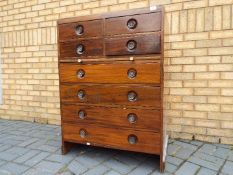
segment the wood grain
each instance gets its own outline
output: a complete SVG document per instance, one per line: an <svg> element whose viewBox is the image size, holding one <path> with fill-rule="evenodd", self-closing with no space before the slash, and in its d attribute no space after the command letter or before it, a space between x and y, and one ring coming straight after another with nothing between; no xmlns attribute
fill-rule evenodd
<svg viewBox="0 0 233 175"><path fill-rule="evenodd" d="M59 41L66 41L83 38L100 37L102 37L103 33L103 20L92 20L88 21L80 21L72 23L64 24L59 25ZM82 35L77 35L75 31L78 25L84 26L83 27L84 30Z"/></svg>
<svg viewBox="0 0 233 175"><path fill-rule="evenodd" d="M67 59L70 57L79 57L86 58L89 56L103 56L103 39L85 39L83 40L74 40L67 42L61 42L60 45L60 59ZM78 45L80 45L81 43L84 47L85 51L81 55L77 54L76 50Z"/></svg>
<svg viewBox="0 0 233 175"><path fill-rule="evenodd" d="M157 54L161 53L160 42L161 44L160 34L156 33L152 33L154 34L137 35L133 35L128 37L122 37L107 38L104 40L105 44L105 51L106 55L110 56L119 55L134 55L153 54ZM136 48L132 51L130 51L127 47L127 43L130 41L135 41L137 44Z"/></svg>
<svg viewBox="0 0 233 175"><path fill-rule="evenodd" d="M135 151L140 152L156 154L159 154L160 150L160 134L155 132L149 132L132 130L128 130L123 128L119 128L101 127L90 125L84 126L80 124L71 124L63 123L63 128L62 128L64 140L74 142L85 144L89 143L90 144L96 146L98 146L114 148L118 149ZM128 136L130 135L133 134L137 136L138 140L138 142L134 145L129 144L128 141ZM81 138L79 134L80 129L84 129L88 132L86 138Z"/></svg>
<svg viewBox="0 0 233 175"><path fill-rule="evenodd" d="M91 125L102 126L100 125L115 127L115 128L122 127L137 130L143 129L143 130L160 132L160 115L161 111L157 110L137 109L124 108L102 107L87 105L64 104L61 106L62 110L62 121L80 124L84 126ZM137 117L136 122L132 123L131 124L128 120L128 115L131 114L135 114ZM85 113L85 118L83 119L79 117L79 111L84 111Z"/></svg>
<svg viewBox="0 0 233 175"><path fill-rule="evenodd" d="M115 17L106 19L105 28L105 35L111 35L128 34L132 34L136 33L147 32L160 31L161 29L161 13L159 12L157 13L153 13L136 15L132 15L120 17ZM135 29L130 29L127 27L127 23L130 19L134 19L137 21L137 25Z"/></svg>
<svg viewBox="0 0 233 175"><path fill-rule="evenodd" d="M106 85L100 84L96 85L78 84L74 84L68 85L62 84L61 87L61 99L62 103L78 103L99 104L129 106L148 106L153 107L159 109L161 105L160 102L160 88L158 87L144 86L136 86L116 85ZM137 94L137 100L132 102L128 101L128 96L127 96L130 91L135 91ZM85 92L85 98L81 101L77 96L79 90L84 90Z"/></svg>
<svg viewBox="0 0 233 175"><path fill-rule="evenodd" d="M123 83L134 84L138 83L143 84L159 84L160 82L160 63L138 63L132 62L128 62L111 64L73 64L69 63L65 64L60 64L60 81L62 82L77 83L114 83L119 84ZM136 70L136 77L134 78L129 78L128 75L128 71L133 69ZM78 78L77 73L80 70L84 70L85 74L83 78Z"/></svg>

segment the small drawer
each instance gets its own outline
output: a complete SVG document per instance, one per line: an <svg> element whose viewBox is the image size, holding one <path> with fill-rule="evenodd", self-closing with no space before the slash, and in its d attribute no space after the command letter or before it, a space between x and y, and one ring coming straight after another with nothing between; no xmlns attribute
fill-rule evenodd
<svg viewBox="0 0 233 175"><path fill-rule="evenodd" d="M61 101L67 103L73 103L96 104L108 105L135 106L139 106L152 107L157 109L161 107L160 100L161 94L160 87L144 86L135 86L137 85L132 86L116 85L118 86L104 84L94 85L77 84L69 85L61 84Z"/></svg>
<svg viewBox="0 0 233 175"><path fill-rule="evenodd" d="M161 14L159 11L158 13L154 13L135 15L132 16L116 17L106 19L105 30L105 35L114 35L125 34L138 33L147 32L160 31L161 29Z"/></svg>
<svg viewBox="0 0 233 175"><path fill-rule="evenodd" d="M76 39L81 38L100 37L102 37L103 33L103 21L101 20L95 20L91 21L79 21L81 22L63 24L59 25L59 41L63 41Z"/></svg>
<svg viewBox="0 0 233 175"><path fill-rule="evenodd" d="M160 153L160 133L154 132L150 132L135 130L130 130L123 128L114 128L99 126L88 125L84 126L80 124L72 124L62 123L63 136L63 140L67 141L85 144L96 146L102 146L112 148L135 151L140 152L156 154Z"/></svg>
<svg viewBox="0 0 233 175"><path fill-rule="evenodd" d="M91 39L87 40L78 40L67 42L61 42L60 45L60 59L65 59L71 57L80 57L97 56L102 56L103 54L103 40L101 39Z"/></svg>
<svg viewBox="0 0 233 175"><path fill-rule="evenodd" d="M60 70L60 81L70 83L112 83L121 84L119 83L136 84L138 83L143 84L160 84L160 62L156 63L146 63L124 62L126 63L104 64L85 64L65 63L61 63L59 68Z"/></svg>
<svg viewBox="0 0 233 175"><path fill-rule="evenodd" d="M125 127L131 129L140 129L160 132L161 118L161 111L159 110L143 109L133 109L125 108L127 109L108 107L102 107L86 105L64 104L61 106L62 112L62 121L66 122L77 123L81 124L84 126L91 124L94 125L101 125L117 127Z"/></svg>
<svg viewBox="0 0 233 175"><path fill-rule="evenodd" d="M161 39L160 35L156 34L149 34L145 35L140 35L128 37L120 37L105 39L105 51L106 55L110 56L125 55L134 55L153 54L157 54L161 53Z"/></svg>

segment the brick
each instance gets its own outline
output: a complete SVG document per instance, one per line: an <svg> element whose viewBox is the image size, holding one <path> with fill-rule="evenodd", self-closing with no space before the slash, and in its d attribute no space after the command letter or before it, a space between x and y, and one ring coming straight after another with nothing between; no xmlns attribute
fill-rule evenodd
<svg viewBox="0 0 233 175"><path fill-rule="evenodd" d="M222 28L222 7L215 7L214 10L214 30L221 30Z"/></svg>
<svg viewBox="0 0 233 175"><path fill-rule="evenodd" d="M195 28L196 24L195 25L196 21L196 10L192 9L190 10L188 10L188 31L189 33L194 32L195 32Z"/></svg>
<svg viewBox="0 0 233 175"><path fill-rule="evenodd" d="M181 49L194 48L195 46L195 42L193 41L187 41L185 42L180 42L172 43L172 49Z"/></svg>
<svg viewBox="0 0 233 175"><path fill-rule="evenodd" d="M196 31L199 32L203 32L204 30L204 17L205 13L204 9L197 9L196 16L197 14L196 21Z"/></svg>
<svg viewBox="0 0 233 175"><path fill-rule="evenodd" d="M209 82L209 87L227 87L225 88L229 87L233 87L233 81L225 80L212 80L210 81Z"/></svg>
<svg viewBox="0 0 233 175"><path fill-rule="evenodd" d="M208 39L208 33L206 32L201 32L197 33L188 33L184 35L185 40L204 40Z"/></svg>
<svg viewBox="0 0 233 175"><path fill-rule="evenodd" d="M233 88L223 88L221 91L221 95L226 96L232 96L233 90Z"/></svg>
<svg viewBox="0 0 233 175"><path fill-rule="evenodd" d="M193 104L189 103L172 103L171 105L171 109L172 109L175 110L173 109L180 110L193 110ZM173 123L176 124L178 123L174 123L174 121L173 120Z"/></svg>
<svg viewBox="0 0 233 175"><path fill-rule="evenodd" d="M183 72L202 72L207 71L207 66L205 65L184 65L183 68Z"/></svg>
<svg viewBox="0 0 233 175"><path fill-rule="evenodd" d="M196 47L199 47L197 48L202 47L206 47L204 48L209 47L221 47L222 46L222 42L221 39L217 39L213 40L206 40L196 41Z"/></svg>
<svg viewBox="0 0 233 175"><path fill-rule="evenodd" d="M216 104L195 104L195 109L199 111L220 111L220 106ZM215 125L213 124L217 122L214 121L212 121L211 122L210 125ZM209 121L210 123L209 119L207 123L206 121L206 125ZM201 124L197 125L200 126L201 126Z"/></svg>
<svg viewBox="0 0 233 175"><path fill-rule="evenodd" d="M207 5L207 1L203 0L199 0L195 1L185 2L184 1L183 6L184 9L199 8L206 7Z"/></svg>
<svg viewBox="0 0 233 175"><path fill-rule="evenodd" d="M188 16L187 9L185 12L184 10L180 12L180 32L183 33L187 32L187 26Z"/></svg>
<svg viewBox="0 0 233 175"><path fill-rule="evenodd" d="M205 8L205 31L209 31L213 29L213 8L211 7L207 7L209 8Z"/></svg>
<svg viewBox="0 0 233 175"><path fill-rule="evenodd" d="M210 34L210 39L226 38L231 38L233 35L233 30L225 30L221 31L211 31Z"/></svg>
<svg viewBox="0 0 233 175"><path fill-rule="evenodd" d="M216 103L223 104L233 104L233 97L224 97L220 96L219 98L219 96L213 97L214 96L210 97L212 96L208 97L208 103L214 103L218 104Z"/></svg>
<svg viewBox="0 0 233 175"><path fill-rule="evenodd" d="M220 0L222 1L214 0L209 0L209 5L212 6L223 5L228 4L232 4L233 2L232 0Z"/></svg>
<svg viewBox="0 0 233 175"><path fill-rule="evenodd" d="M207 119L207 113L206 112L194 111L184 111L183 116L189 118L196 118L199 119L197 118L202 119Z"/></svg>
<svg viewBox="0 0 233 175"><path fill-rule="evenodd" d="M224 121L222 122L221 123L221 128L229 129L233 129L233 122L228 121Z"/></svg>
<svg viewBox="0 0 233 175"><path fill-rule="evenodd" d="M203 80L187 80L189 81L184 81L183 85L184 83L184 87L206 87L207 85L207 81Z"/></svg>
<svg viewBox="0 0 233 175"><path fill-rule="evenodd" d="M233 47L220 47L216 48L209 48L208 50L208 54L211 55L232 55L233 53Z"/></svg>
<svg viewBox="0 0 233 175"><path fill-rule="evenodd" d="M215 95L219 95L219 89L217 88L195 88L194 93L196 95L210 95L208 96Z"/></svg>
<svg viewBox="0 0 233 175"><path fill-rule="evenodd" d="M233 72L222 72L221 75L221 79L232 80L233 80Z"/></svg>
<svg viewBox="0 0 233 175"><path fill-rule="evenodd" d="M229 5L227 6L223 6L223 11L222 9L223 13L223 18L222 16L223 22L222 20L223 25L223 29L230 29L231 23L231 6Z"/></svg>
<svg viewBox="0 0 233 175"><path fill-rule="evenodd" d="M181 64L194 64L194 57L179 57L175 58L171 58L171 64L176 64L180 65Z"/></svg>
<svg viewBox="0 0 233 175"><path fill-rule="evenodd" d="M233 69L233 65L229 64L212 64L214 65L209 65L209 70L212 71L232 71Z"/></svg>
<svg viewBox="0 0 233 175"><path fill-rule="evenodd" d="M172 34L177 34L179 31L179 12L172 12L172 16L171 21L172 22L171 29Z"/></svg>
<svg viewBox="0 0 233 175"><path fill-rule="evenodd" d="M175 95L192 95L193 93L193 89L191 88L171 88L170 90L170 94Z"/></svg>
<svg viewBox="0 0 233 175"><path fill-rule="evenodd" d="M129 9L140 8L147 7L148 6L148 2L146 1L143 1L139 2L129 3Z"/></svg>

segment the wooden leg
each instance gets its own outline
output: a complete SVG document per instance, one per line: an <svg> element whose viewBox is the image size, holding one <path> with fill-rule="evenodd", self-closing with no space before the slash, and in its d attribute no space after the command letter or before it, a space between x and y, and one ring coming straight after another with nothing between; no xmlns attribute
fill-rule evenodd
<svg viewBox="0 0 233 175"><path fill-rule="evenodd" d="M62 144L62 153L63 155L69 152L73 146L75 144L72 143L63 141Z"/></svg>
<svg viewBox="0 0 233 175"><path fill-rule="evenodd" d="M163 160L163 156L160 156L160 172L163 173L165 169L165 162Z"/></svg>

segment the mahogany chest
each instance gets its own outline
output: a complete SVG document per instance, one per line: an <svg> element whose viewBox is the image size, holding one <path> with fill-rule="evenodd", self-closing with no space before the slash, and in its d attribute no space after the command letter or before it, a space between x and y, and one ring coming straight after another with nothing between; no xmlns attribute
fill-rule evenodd
<svg viewBox="0 0 233 175"><path fill-rule="evenodd" d="M76 143L111 148L160 155L160 168L163 172L164 165L166 142L163 112L163 8L157 7L152 10L148 8L144 9L137 9L119 12L63 19L58 21L59 68L60 86L61 115L62 119L62 148L63 154L67 153L73 144Z"/></svg>

